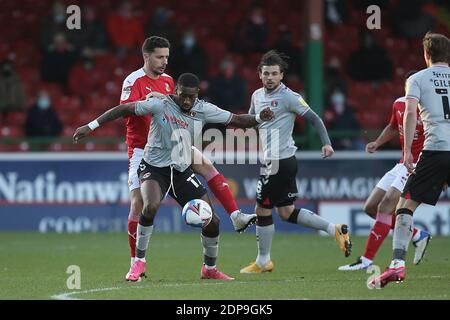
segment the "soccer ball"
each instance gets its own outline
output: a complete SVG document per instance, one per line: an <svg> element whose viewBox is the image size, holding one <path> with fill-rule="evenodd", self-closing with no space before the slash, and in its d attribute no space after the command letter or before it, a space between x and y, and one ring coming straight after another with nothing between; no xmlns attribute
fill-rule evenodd
<svg viewBox="0 0 450 320"><path fill-rule="evenodd" d="M182 217L185 223L190 226L200 228L205 227L211 222L212 216L212 209L208 203L200 199L193 199L186 203L182 210Z"/></svg>

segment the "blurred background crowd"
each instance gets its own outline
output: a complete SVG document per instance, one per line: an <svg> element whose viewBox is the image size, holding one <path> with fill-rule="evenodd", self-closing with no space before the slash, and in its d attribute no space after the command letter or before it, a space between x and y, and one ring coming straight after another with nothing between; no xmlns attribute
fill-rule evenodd
<svg viewBox="0 0 450 320"><path fill-rule="evenodd" d="M0 21L2 25L0 50L0 151L46 150L51 151L76 150L124 150L124 121L116 121L95 132L94 136L101 136L104 142L73 146L69 142L75 128L91 120L107 109L118 104L123 80L131 72L142 66L141 44L150 35L160 35L169 39L172 46L167 73L175 77L184 72L195 72L202 80L201 97L235 113L247 113L252 92L261 86L256 70L261 54L269 49L275 49L290 56L290 68L285 75L284 83L297 92L304 93L303 67L304 41L304 2L296 0L192 0L186 1L138 0L116 1L101 0L77 2L81 9L81 30L68 30L66 7L72 3L66 1L0 0ZM424 68L421 39L428 30L450 35L450 1L404 0L324 0L323 20L324 70L324 103L322 116L331 134L334 146L339 150L362 150L368 138L367 132L381 130L389 121L392 102L404 93L404 76L409 70ZM371 31L366 28L366 8L374 3L381 8L381 29ZM294 131L300 142L305 128L303 120L298 118ZM399 144L394 142L389 146L396 149Z"/></svg>

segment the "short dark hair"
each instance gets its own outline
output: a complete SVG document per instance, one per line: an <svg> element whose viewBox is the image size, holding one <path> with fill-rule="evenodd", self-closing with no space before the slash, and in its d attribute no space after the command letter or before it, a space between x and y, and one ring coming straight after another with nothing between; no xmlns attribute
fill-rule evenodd
<svg viewBox="0 0 450 320"><path fill-rule="evenodd" d="M145 53L149 53L153 52L155 48L169 48L170 50L170 42L165 38L157 36L152 36L145 39L145 40L142 46L142 52Z"/></svg>
<svg viewBox="0 0 450 320"><path fill-rule="evenodd" d="M191 88L199 88L200 84L200 80L199 79L195 74L191 73L184 73L180 75L177 82L177 85L180 86Z"/></svg>
<svg viewBox="0 0 450 320"><path fill-rule="evenodd" d="M285 60L290 58L288 56L282 53L280 53L274 50L270 50L262 56L261 60L258 66L258 71L261 72L263 66L271 66L278 65L280 68L280 72L285 72L288 68L288 64Z"/></svg>
<svg viewBox="0 0 450 320"><path fill-rule="evenodd" d="M441 34L435 33L427 32L423 39L423 46L425 51L431 58L431 62L435 63L436 62L450 62L450 40L445 36Z"/></svg>

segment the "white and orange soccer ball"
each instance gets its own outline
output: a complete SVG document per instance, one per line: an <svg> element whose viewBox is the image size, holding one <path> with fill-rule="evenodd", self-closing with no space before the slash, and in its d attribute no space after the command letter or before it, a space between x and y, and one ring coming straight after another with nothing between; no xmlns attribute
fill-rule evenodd
<svg viewBox="0 0 450 320"><path fill-rule="evenodd" d="M186 203L182 210L182 216L183 220L187 225L200 228L205 227L211 222L212 216L212 210L209 204L203 200L199 199L193 199Z"/></svg>

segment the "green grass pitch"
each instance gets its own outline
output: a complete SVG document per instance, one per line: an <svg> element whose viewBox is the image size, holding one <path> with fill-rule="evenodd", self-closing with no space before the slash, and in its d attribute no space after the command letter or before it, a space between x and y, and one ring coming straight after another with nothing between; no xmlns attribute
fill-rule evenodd
<svg viewBox="0 0 450 320"><path fill-rule="evenodd" d="M49 234L0 232L0 299L53 299L57 298L86 299L172 299L176 300L207 299L223 300L232 299L431 299L450 299L450 238L436 237L431 241L424 261L418 267L411 263L414 247L409 248L406 281L400 284L392 283L382 290L369 290L366 286L366 281L371 274L364 272L341 272L336 269L340 265L353 262L357 256L364 251L365 237L355 237L352 256L345 258L332 238L313 235L276 233L272 247L272 256L275 266L273 273L253 275L240 275L239 270L255 258L257 250L253 226L251 231L241 235L228 233L221 234L218 264L219 268L228 274L236 277L236 281L226 282L199 279L202 255L199 233L168 234L155 232L151 239L147 259L147 278L138 283L127 283L123 278L129 267L127 235L115 233ZM79 265L81 273L81 290L69 290L66 283L71 274L65 273L70 265ZM388 238L375 261L383 270L390 259L392 238Z"/></svg>

